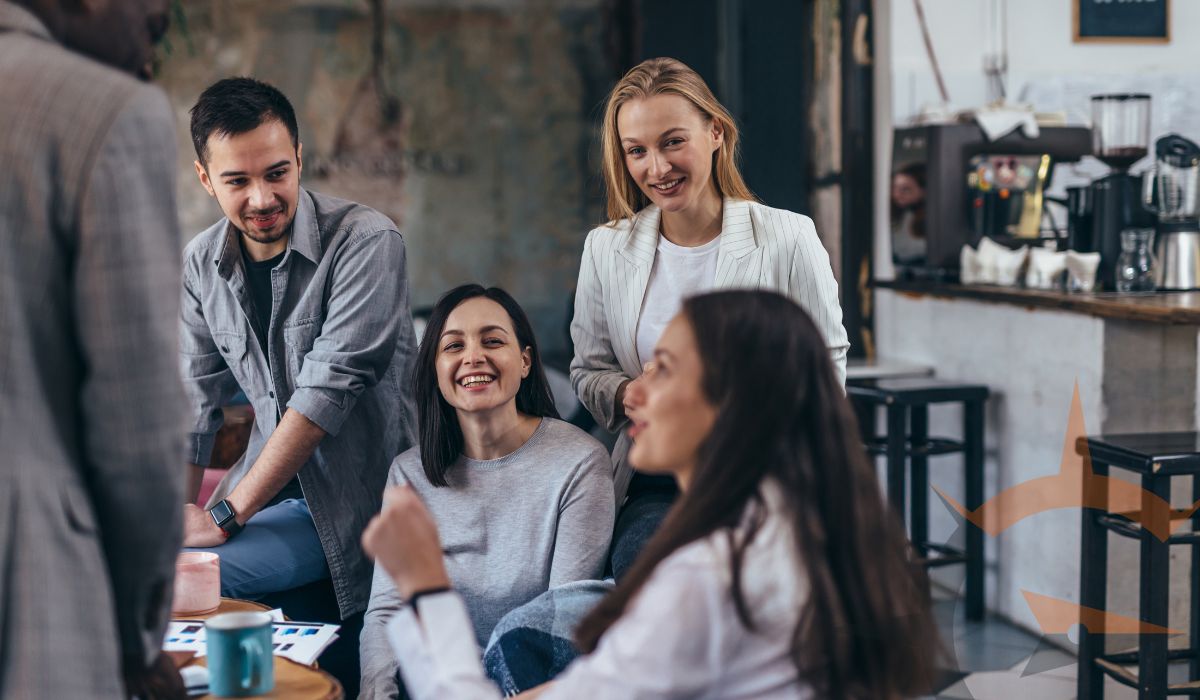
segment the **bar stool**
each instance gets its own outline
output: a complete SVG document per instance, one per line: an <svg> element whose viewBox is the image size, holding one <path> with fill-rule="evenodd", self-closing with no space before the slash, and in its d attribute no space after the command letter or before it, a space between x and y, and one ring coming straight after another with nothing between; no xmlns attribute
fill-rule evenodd
<svg viewBox="0 0 1200 700"><path fill-rule="evenodd" d="M983 531L968 523L964 550L928 541L928 459L933 456L960 453L964 455L965 507L974 511L983 502L984 404L989 395L988 386L941 381L930 378L900 378L848 383L847 393L859 406L860 416L870 416L863 423L865 444L869 455L886 457L886 477L888 500L904 521L907 510L906 471L912 469L910 538L927 567L960 564L966 565L966 618L980 621L984 615ZM963 437L961 441L928 436L928 406L942 403L962 403L964 408ZM886 434L876 437L873 420L874 408L881 405L886 409ZM929 557L931 551L940 556Z"/></svg>
<svg viewBox="0 0 1200 700"><path fill-rule="evenodd" d="M1139 572L1139 621L1167 628L1169 596L1169 548L1174 545L1191 545L1189 649L1168 650L1168 634L1139 631L1136 651L1105 654L1105 635L1081 626L1077 694L1081 700L1103 698L1103 674L1138 690L1138 698L1162 698L1168 695L1200 695L1200 557L1200 513L1169 509L1172 477L1192 475L1192 500L1200 499L1200 434L1192 432L1094 436L1077 440L1076 453L1090 458L1093 477L1108 477L1110 468L1122 469L1140 475L1141 511L1119 513L1109 512L1109 489L1084 485L1094 508L1082 508L1080 606L1103 612L1106 604L1108 532L1140 541ZM1168 662L1188 658L1191 683L1168 685ZM1163 534L1189 518L1193 528L1160 540L1156 533ZM1122 667L1127 664L1138 664L1137 675Z"/></svg>

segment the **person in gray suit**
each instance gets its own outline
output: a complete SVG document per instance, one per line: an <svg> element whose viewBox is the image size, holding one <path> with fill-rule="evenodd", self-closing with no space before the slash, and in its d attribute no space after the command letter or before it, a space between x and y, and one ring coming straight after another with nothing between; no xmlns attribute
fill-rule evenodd
<svg viewBox="0 0 1200 700"><path fill-rule="evenodd" d="M180 266L174 191L175 142L172 112L164 94L129 75L148 76L154 44L166 28L166 0L0 0L0 331L0 696L4 699L174 697L183 691L173 664L160 651L169 612L175 558L180 544L185 404L177 366L177 294Z"/></svg>

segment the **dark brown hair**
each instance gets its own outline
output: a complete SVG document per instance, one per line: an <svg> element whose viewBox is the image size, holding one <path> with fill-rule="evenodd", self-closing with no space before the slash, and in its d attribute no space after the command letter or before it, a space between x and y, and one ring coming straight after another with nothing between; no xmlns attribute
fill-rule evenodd
<svg viewBox="0 0 1200 700"><path fill-rule="evenodd" d="M515 399L517 411L529 416L559 418L556 409L530 322L520 305L505 290L495 287L485 288L477 284L467 284L452 289L440 298L433 308L422 338L413 367L413 385L418 421L420 454L425 474L435 487L447 486L446 472L463 452L463 437L455 409L446 401L439 388L436 365L440 337L451 312L465 301L478 297L490 299L504 308L510 318L520 347L529 349L531 361L529 374L522 381Z"/></svg>
<svg viewBox="0 0 1200 700"><path fill-rule="evenodd" d="M875 700L928 693L936 639L924 571L910 562L904 529L882 498L875 475L865 455L856 422L818 329L802 308L780 294L764 291L721 291L685 300L681 313L692 328L703 366L702 391L717 411L717 420L703 443L688 488L617 588L580 624L576 638L583 651L593 651L602 635L620 617L659 563L685 545L722 531L731 540L732 599L742 624L754 630L753 614L742 595L742 559L766 514L759 487L768 478L779 484L809 590L792 637L792 656L802 680L812 686L817 696ZM749 511L749 528L737 529Z"/></svg>
<svg viewBox="0 0 1200 700"><path fill-rule="evenodd" d="M272 85L247 77L235 77L220 80L206 88L190 111L190 132L196 154L201 164L207 167L209 154L208 141L213 134L218 137L233 136L249 132L270 121L275 120L283 124L288 131L294 150L299 150L299 135L297 121L293 107L284 94Z"/></svg>

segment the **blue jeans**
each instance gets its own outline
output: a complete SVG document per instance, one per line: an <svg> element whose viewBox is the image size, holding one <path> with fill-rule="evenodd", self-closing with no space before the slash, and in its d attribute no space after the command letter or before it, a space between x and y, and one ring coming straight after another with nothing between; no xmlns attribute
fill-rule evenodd
<svg viewBox="0 0 1200 700"><path fill-rule="evenodd" d="M669 488L657 486L633 492L640 475L635 475L628 500L620 510L615 527L610 553L610 569L616 581L620 582L648 541L657 531L679 494L672 483Z"/></svg>
<svg viewBox="0 0 1200 700"><path fill-rule="evenodd" d="M306 501L302 499L288 499L259 511L246 524L241 532L226 543L214 547L187 551L212 551L220 556L221 595L228 597L256 600L267 594L288 590L324 579L330 575L323 551Z"/></svg>

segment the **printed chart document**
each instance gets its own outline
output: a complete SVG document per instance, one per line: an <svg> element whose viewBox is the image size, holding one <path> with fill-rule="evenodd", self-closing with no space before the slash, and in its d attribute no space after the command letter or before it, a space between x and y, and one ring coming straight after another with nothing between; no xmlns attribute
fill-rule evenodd
<svg viewBox="0 0 1200 700"><path fill-rule="evenodd" d="M338 638L339 625L303 622L283 622L281 610L273 610L273 653L306 666L311 665L329 645ZM163 651L190 652L197 656L206 656L206 640L204 622L200 620L171 620L164 639Z"/></svg>

